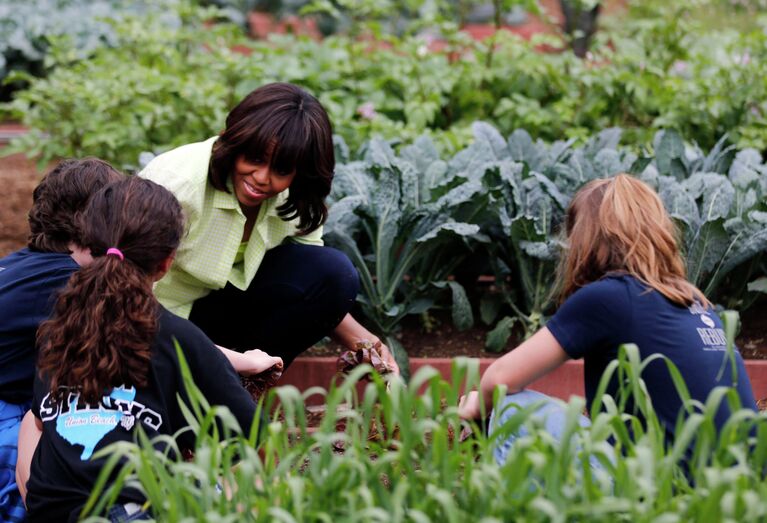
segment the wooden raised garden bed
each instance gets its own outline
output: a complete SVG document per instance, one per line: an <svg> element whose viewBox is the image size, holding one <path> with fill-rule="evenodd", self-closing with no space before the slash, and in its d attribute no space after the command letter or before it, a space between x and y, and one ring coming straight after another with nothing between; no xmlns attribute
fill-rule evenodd
<svg viewBox="0 0 767 523"><path fill-rule="evenodd" d="M292 385L303 391L316 386L327 389L336 375L336 357L298 357L282 377L277 385ZM584 396L583 377L583 361L569 361L556 370L534 382L529 388L565 400L574 395ZM756 400L767 398L767 360L744 360L752 385ZM410 362L412 375L417 373L419 369L427 365L436 369L446 380L450 380L452 358L412 358ZM480 372L484 371L494 360L490 358L480 358ZM314 396L307 399L307 403L315 405L321 403L322 398Z"/></svg>

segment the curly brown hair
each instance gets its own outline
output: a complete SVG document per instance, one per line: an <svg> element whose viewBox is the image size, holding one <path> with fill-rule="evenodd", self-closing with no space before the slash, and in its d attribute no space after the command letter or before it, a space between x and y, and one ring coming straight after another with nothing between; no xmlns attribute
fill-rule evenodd
<svg viewBox="0 0 767 523"><path fill-rule="evenodd" d="M331 124L325 109L318 100L303 89L290 83L270 83L258 88L245 97L227 116L226 127L213 146L208 178L215 189L228 192L227 181L233 171L237 159L241 157L252 163L259 163L268 157L271 169L277 172L288 173L295 171L296 175L289 189L287 201L278 208L278 214L284 220L299 219L299 234L306 235L325 223L328 211L324 200L329 193L334 173L335 159Z"/></svg>
<svg viewBox="0 0 767 523"><path fill-rule="evenodd" d="M118 385L145 386L160 307L152 291L152 284L163 264L175 252L183 232L182 207L170 192L153 182L134 176L105 186L93 196L80 219L84 247L90 248L94 261L75 273L59 296L52 317L41 325L38 332L39 357L38 366L40 376L48 380L53 397L60 400L64 392L62 387L79 389L83 401L96 404L108 390ZM106 254L110 247L119 248L124 258Z"/></svg>
<svg viewBox="0 0 767 523"><path fill-rule="evenodd" d="M30 234L28 238L28 246L31 251L45 252L69 253L69 243L83 245L75 219L76 215L84 209L90 197L106 184L123 178L122 174L106 162L96 158L64 160L44 177L33 192L33 205L28 215Z"/></svg>

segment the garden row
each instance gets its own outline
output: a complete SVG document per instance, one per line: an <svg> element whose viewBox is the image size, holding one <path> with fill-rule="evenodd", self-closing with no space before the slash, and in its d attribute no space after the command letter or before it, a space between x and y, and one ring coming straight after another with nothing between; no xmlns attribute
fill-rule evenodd
<svg viewBox="0 0 767 523"><path fill-rule="evenodd" d="M573 138L582 141L603 129L615 126L625 129L624 142L636 150L649 144L658 128L675 128L688 140L710 150L724 133L739 147L767 148L767 35L763 32L698 31L689 18L689 2L676 2L651 15L637 16L598 33L588 59L580 59L569 52L542 53L539 46L563 47L563 39L550 35L528 42L503 31L483 41L475 41L447 22L397 37L363 25L356 36L338 35L315 41L283 34L264 41L249 40L237 24L208 24L215 12L179 1L165 0L163 16L125 12L112 24L101 21L98 35L85 32L77 38L50 38L42 66L44 78L14 72L8 79L28 83L2 110L4 116L20 120L32 130L15 148L47 160L56 157L96 155L127 169L136 169L140 152L159 152L215 134L221 128L224 115L244 94L268 81L296 82L318 96L329 112L337 132L355 149L375 135L408 143L426 132L442 152L454 152L472 141L471 122L489 121L505 135L520 128L545 141Z"/></svg>
<svg viewBox="0 0 767 523"><path fill-rule="evenodd" d="M755 149L737 150L721 141L708 152L685 144L675 131L659 131L654 138L652 154L637 154L619 145L621 130L607 129L578 147L573 140L545 144L519 129L506 138L489 124L478 122L474 124L474 143L452 156L441 156L433 141L425 136L395 152L385 140L373 139L359 151L359 160L350 161L347 146L339 139L337 145L339 161L332 189L330 215L325 228L325 242L346 251L360 272L362 285L359 301L365 317L394 349L401 348L393 334L406 314L426 314L434 307L451 307L454 325L460 329L471 327L477 312L484 323L495 326L486 339L488 349L502 350L516 322L529 334L541 326L552 309L553 277L561 244L559 230L569 198L588 180L624 172L634 173L656 189L679 228L689 279L715 303L742 310L767 288L767 167ZM479 274L494 274L497 291L468 295Z"/></svg>
<svg viewBox="0 0 767 523"><path fill-rule="evenodd" d="M217 417L230 435L238 430L236 421L225 408L209 409L200 393L190 393L193 403L187 417L198 438L193 459L179 462L140 436L138 444L122 443L100 451L108 460L86 510L102 514L124 486L138 487L148 498L153 516L159 521L399 522L460 521L601 522L764 521L767 516L767 484L763 479L767 464L767 412L737 411L717 435L714 420L720 403L736 401L725 389L717 389L704 404L695 406L688 400L688 415L678 423L674 445L664 444L665 434L639 377L642 365L636 347L626 347L603 379L603 385L616 374L624 385L616 397L598 394L601 400L591 408L591 427L581 427L577 421L587 406L582 398L572 398L566 406L567 423L560 441L551 435L533 407L521 409L490 437L475 425L473 436L466 438L455 408L463 386L476 387L479 377L476 360L454 361L451 384L445 381L433 370L421 369L407 386L397 379L387 386L376 374L358 398L355 384L367 371L358 367L346 382L325 395L326 413L315 432L309 431L305 400L319 389L301 395L293 386L272 389L264 405L268 412L280 401L271 422L263 427L263 439L257 452L254 438L229 437L213 428ZM530 434L517 438L505 464L497 465L492 452L494 446L524 425ZM121 457L128 461L110 489L102 487ZM175 447L173 440L165 438L158 445L166 449ZM687 399L682 382L676 382L682 397Z"/></svg>

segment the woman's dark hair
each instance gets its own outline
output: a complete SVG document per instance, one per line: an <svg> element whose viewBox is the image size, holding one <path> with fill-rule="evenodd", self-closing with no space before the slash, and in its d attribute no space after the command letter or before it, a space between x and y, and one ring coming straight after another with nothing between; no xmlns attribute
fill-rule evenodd
<svg viewBox="0 0 767 523"><path fill-rule="evenodd" d="M318 100L299 87L288 83L271 83L256 89L243 99L227 116L225 129L213 146L208 179L216 189L228 192L227 179L232 174L236 160L241 156L250 163L259 163L268 158L270 169L278 173L288 174L295 171L296 175L290 187L287 201L278 208L279 216L284 220L299 219L299 234L308 234L323 224L327 217L327 208L324 201L330 190L335 163L331 123L325 110Z"/></svg>
<svg viewBox="0 0 767 523"><path fill-rule="evenodd" d="M95 158L65 160L47 174L33 191L33 205L28 215L30 234L28 238L28 246L31 251L69 253L68 244L73 243L83 245L76 223L75 216L84 209L90 197L107 183L121 179L123 175L106 162Z"/></svg>
<svg viewBox="0 0 767 523"><path fill-rule="evenodd" d="M90 248L94 260L73 275L57 299L52 317L38 329L39 358L38 365L40 375L48 378L53 396L61 400L61 387L78 388L85 402L95 404L110 388L121 385L145 386L149 366L151 343L157 328L159 305L152 291L154 278L163 263L177 248L183 232L182 208L174 196L166 189L150 181L135 176L105 186L93 196L80 218L83 246ZM112 247L119 249L125 258L105 253Z"/></svg>

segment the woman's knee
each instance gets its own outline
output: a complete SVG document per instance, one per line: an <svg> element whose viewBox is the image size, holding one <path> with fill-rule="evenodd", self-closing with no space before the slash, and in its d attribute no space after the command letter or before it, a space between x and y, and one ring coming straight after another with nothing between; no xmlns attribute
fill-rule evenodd
<svg viewBox="0 0 767 523"><path fill-rule="evenodd" d="M282 254L287 254L292 263L296 263L301 266L294 269L303 274L296 276L304 281L304 287L324 295L331 295L343 300L354 300L359 290L360 285L358 272L348 257L341 251L331 247L297 244L289 244L288 249Z"/></svg>
<svg viewBox="0 0 767 523"><path fill-rule="evenodd" d="M271 291L276 286L287 287L301 295L300 301L305 304L311 304L312 309L334 318L340 314L342 316L351 310L356 300L360 287L358 272L347 256L339 250L329 247L288 243L268 252L256 277L254 289L262 296L265 289Z"/></svg>
<svg viewBox="0 0 767 523"><path fill-rule="evenodd" d="M348 257L342 252L334 248L328 247L323 247L319 263L321 271L327 283L340 291L339 293L347 297L355 298L359 291L360 285L358 272Z"/></svg>

